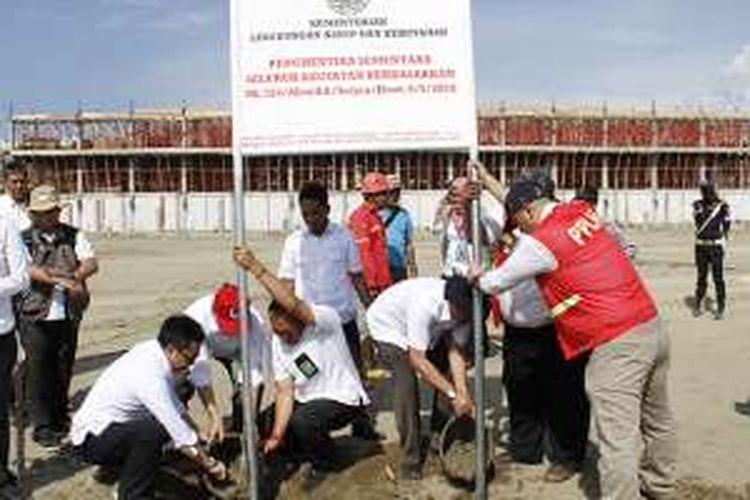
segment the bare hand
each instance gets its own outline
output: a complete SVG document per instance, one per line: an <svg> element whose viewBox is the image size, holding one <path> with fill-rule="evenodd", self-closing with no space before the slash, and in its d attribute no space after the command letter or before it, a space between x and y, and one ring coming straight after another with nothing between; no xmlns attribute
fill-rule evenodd
<svg viewBox="0 0 750 500"><path fill-rule="evenodd" d="M255 268L259 265L258 261L255 255L251 249L247 247L241 247L239 246L234 248L233 255L234 260L236 264L237 264L246 270L252 272L254 267Z"/></svg>
<svg viewBox="0 0 750 500"><path fill-rule="evenodd" d="M209 442L219 441L218 442L223 441L225 436L224 432L223 423L221 417L217 416L210 416L207 428L204 434L204 439Z"/></svg>
<svg viewBox="0 0 750 500"><path fill-rule="evenodd" d="M274 436L270 436L265 442L263 446L263 454L266 455L270 454L277 450L282 444L282 439Z"/></svg>
<svg viewBox="0 0 750 500"><path fill-rule="evenodd" d="M467 280L472 284L476 284L479 280L483 273L483 270L481 266L475 262L471 261L469 264L467 272Z"/></svg>
<svg viewBox="0 0 750 500"><path fill-rule="evenodd" d="M458 395L452 402L453 409L457 416L469 415L473 415L475 409L473 401L467 396L463 395Z"/></svg>
<svg viewBox="0 0 750 500"><path fill-rule="evenodd" d="M228 476L227 469L225 465L221 461L213 459L212 464L207 470L208 474L217 481L221 482L226 480Z"/></svg>

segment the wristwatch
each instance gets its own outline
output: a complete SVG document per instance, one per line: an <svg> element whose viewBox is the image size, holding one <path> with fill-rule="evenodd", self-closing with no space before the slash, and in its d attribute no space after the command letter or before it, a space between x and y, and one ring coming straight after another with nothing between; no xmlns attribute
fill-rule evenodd
<svg viewBox="0 0 750 500"><path fill-rule="evenodd" d="M456 399L457 398L457 394L454 389L450 389L450 390L446 392L446 397L447 395L448 399L452 401Z"/></svg>

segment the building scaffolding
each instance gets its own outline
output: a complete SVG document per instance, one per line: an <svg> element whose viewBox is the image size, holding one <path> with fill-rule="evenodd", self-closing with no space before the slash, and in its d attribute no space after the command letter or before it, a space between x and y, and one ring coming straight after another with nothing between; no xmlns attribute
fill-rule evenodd
<svg viewBox="0 0 750 500"><path fill-rule="evenodd" d="M743 189L750 188L748 154L750 150L750 115L744 113L683 109L622 109L521 105L493 104L480 105L478 119L480 158L501 180L510 181L526 169L547 167L563 190L589 185L613 189L693 189L701 179L712 178L722 189ZM11 156L27 161L37 182L54 182L63 192L229 192L232 186L231 151L231 115L225 111L194 110L186 107L173 110L134 110L118 113L80 111L69 115L14 113L11 117ZM333 190L353 190L364 173L376 169L400 175L406 190L441 190L451 178L465 172L465 153L421 151L397 152L270 156L245 158L245 188L251 191L295 191L305 180L320 180Z"/></svg>

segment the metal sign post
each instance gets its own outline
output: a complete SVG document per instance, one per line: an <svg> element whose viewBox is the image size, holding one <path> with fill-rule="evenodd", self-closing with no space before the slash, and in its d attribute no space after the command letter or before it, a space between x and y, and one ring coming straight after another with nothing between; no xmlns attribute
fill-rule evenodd
<svg viewBox="0 0 750 500"><path fill-rule="evenodd" d="M247 299L247 274L241 267L237 266L236 279L239 292L239 311L243 381L241 388L243 416L243 454L246 473L248 477L248 499L255 500L259 499L257 440L255 407L250 368L250 362ZM232 126L234 222L234 245L244 245L246 241L245 230L244 177L243 158L239 136L239 107L237 103L237 83L241 70L241 60L236 49L241 41L238 19L237 0L230 0L230 19L232 90Z"/></svg>
<svg viewBox="0 0 750 500"><path fill-rule="evenodd" d="M476 448L475 459L475 483L474 498L478 500L486 500L487 496L487 446L485 416L485 358L483 309L482 296L478 288L474 287L473 292L473 323L475 360L474 365L475 385L474 389L475 410L475 444ZM473 251L472 259L481 265L483 261L482 241L481 236L480 201L478 196L471 204L471 217L472 229L471 236ZM472 77L471 91L473 104L471 112L476 118L476 91L473 79L475 74L474 67L474 52L473 47L470 53L471 59L468 63ZM475 128L469 150L470 163L477 162L479 158L478 132ZM470 165L468 175L472 181L477 181L477 169ZM471 0L468 7L473 12Z"/></svg>

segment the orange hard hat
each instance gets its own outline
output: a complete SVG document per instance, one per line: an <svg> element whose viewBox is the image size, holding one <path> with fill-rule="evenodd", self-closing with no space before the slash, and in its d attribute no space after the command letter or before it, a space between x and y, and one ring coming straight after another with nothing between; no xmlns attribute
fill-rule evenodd
<svg viewBox="0 0 750 500"><path fill-rule="evenodd" d="M376 194L386 192L390 190L390 185L385 175L379 172L370 172L365 175L361 184L361 190L363 194Z"/></svg>

